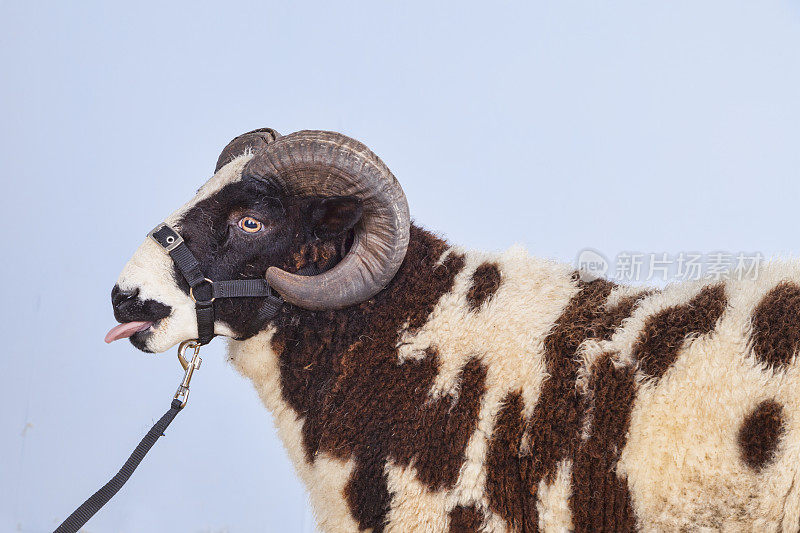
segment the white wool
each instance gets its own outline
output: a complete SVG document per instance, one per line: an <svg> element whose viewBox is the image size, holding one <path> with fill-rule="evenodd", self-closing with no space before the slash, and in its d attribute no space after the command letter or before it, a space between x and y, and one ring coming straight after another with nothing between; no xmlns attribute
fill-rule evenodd
<svg viewBox="0 0 800 533"><path fill-rule="evenodd" d="M800 371L796 364L779 374L757 363L748 344L751 314L763 295L785 278L800 282L800 268L782 263L768 267L758 281L727 282L728 309L710 334L688 341L675 363L657 383L639 376L640 386L633 409L629 435L616 474L628 482L638 525L647 531L707 528L733 530L797 530L800 505ZM458 394L457 377L468 360L475 357L487 366L487 393L482 397L477 426L466 447L465 459L453 489L432 491L417 479L413 466L386 465L392 502L387 531L447 531L450 510L459 505L477 507L484 515L484 531L507 531L507 523L490 510L486 490L486 455L501 401L510 392L522 390L526 415L532 411L547 375L543 357L543 341L577 289L567 266L533 259L514 251L498 255L467 252L464 269L456 276L452 291L442 296L422 329L401 332L398 361L421 357L426 349L436 347L442 365L430 395ZM302 423L280 397L277 363L268 343L269 332L245 342L230 342L235 366L254 383L266 406L274 413L277 426L302 479L308 484L321 528L325 531L347 530L349 512L342 490L352 465L325 458L325 468L340 468L339 477L306 463L299 437ZM585 375L601 352L616 351L621 365L631 361L633 345L648 317L670 306L686 303L706 285L700 283L677 284L643 298L610 341L586 341L578 351ZM774 399L783 405L788 435L781 441L776 462L756 473L741 461L735 435L745 416L763 399ZM536 494L541 531L567 531L573 526L569 503L571 461L561 461L552 484L541 482ZM497 262L504 281L490 301L477 312L469 311L465 299L474 268L486 261ZM622 298L642 291L618 288L610 294L605 307L613 307Z"/></svg>
<svg viewBox="0 0 800 533"><path fill-rule="evenodd" d="M571 461L566 460L559 463L553 484L547 484L544 480L540 481L537 493L537 508L539 516L539 530L544 533L561 533L573 530L572 515L569 505L569 500L571 493Z"/></svg>

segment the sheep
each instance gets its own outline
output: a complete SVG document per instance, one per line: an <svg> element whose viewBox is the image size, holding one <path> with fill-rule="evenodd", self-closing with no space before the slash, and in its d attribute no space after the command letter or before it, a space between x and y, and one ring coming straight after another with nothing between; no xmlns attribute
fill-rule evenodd
<svg viewBox="0 0 800 533"><path fill-rule="evenodd" d="M260 297L217 300L215 333L227 337L230 363L255 386L309 494L322 531L676 531L680 530L799 531L800 520L800 369L795 356L800 346L800 265L794 261L764 264L757 279L685 282L658 289L624 286L603 278L587 279L570 266L531 257L518 246L500 254L461 249L410 222L403 192L384 164L361 143L331 132L300 132L282 137L268 128L238 136L221 153L214 176L166 222L179 231L211 280L265 278L287 301L275 316L263 313ZM108 340L127 337L141 350L159 352L198 334L188 287L165 252L147 238L125 267L111 294L115 316L120 323Z"/></svg>

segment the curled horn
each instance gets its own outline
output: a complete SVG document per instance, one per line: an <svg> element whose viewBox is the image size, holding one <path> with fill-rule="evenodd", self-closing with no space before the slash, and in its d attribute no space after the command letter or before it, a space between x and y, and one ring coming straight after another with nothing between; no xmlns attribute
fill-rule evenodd
<svg viewBox="0 0 800 533"><path fill-rule="evenodd" d="M362 202L363 216L356 225L353 245L342 261L329 271L315 276L299 276L271 266L266 273L267 282L287 301L305 309L318 310L343 308L369 299L385 287L400 268L408 246L410 226L409 210L404 192L394 176L380 159L360 142L338 133L322 131L301 131L280 138L269 144L249 162L243 173L272 182L290 194L301 196L354 196Z"/></svg>
<svg viewBox="0 0 800 533"><path fill-rule="evenodd" d="M238 136L228 143L219 156L214 172L216 173L221 168L235 158L249 150L254 153L275 140L280 137L280 134L271 128L262 128L242 134Z"/></svg>

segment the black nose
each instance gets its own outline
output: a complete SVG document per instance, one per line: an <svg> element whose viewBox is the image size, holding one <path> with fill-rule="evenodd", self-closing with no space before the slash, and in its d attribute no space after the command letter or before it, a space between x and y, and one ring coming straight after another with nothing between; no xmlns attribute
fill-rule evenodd
<svg viewBox="0 0 800 533"><path fill-rule="evenodd" d="M115 311L120 310L124 307L127 302L135 301L139 293L139 289L127 290L121 290L117 284L113 288L111 293L112 305Z"/></svg>
<svg viewBox="0 0 800 533"><path fill-rule="evenodd" d="M112 305L115 319L121 323L135 321L156 321L171 315L171 307L150 299L146 300L141 300L139 289L127 290L121 290L116 284L111 292Z"/></svg>

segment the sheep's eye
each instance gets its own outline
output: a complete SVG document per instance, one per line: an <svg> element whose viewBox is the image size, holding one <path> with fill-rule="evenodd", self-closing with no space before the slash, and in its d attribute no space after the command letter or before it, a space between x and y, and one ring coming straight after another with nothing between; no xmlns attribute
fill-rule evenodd
<svg viewBox="0 0 800 533"><path fill-rule="evenodd" d="M259 231L263 228L263 224L259 221L252 217L247 216L240 219L237 225L244 231L250 233L255 233Z"/></svg>

